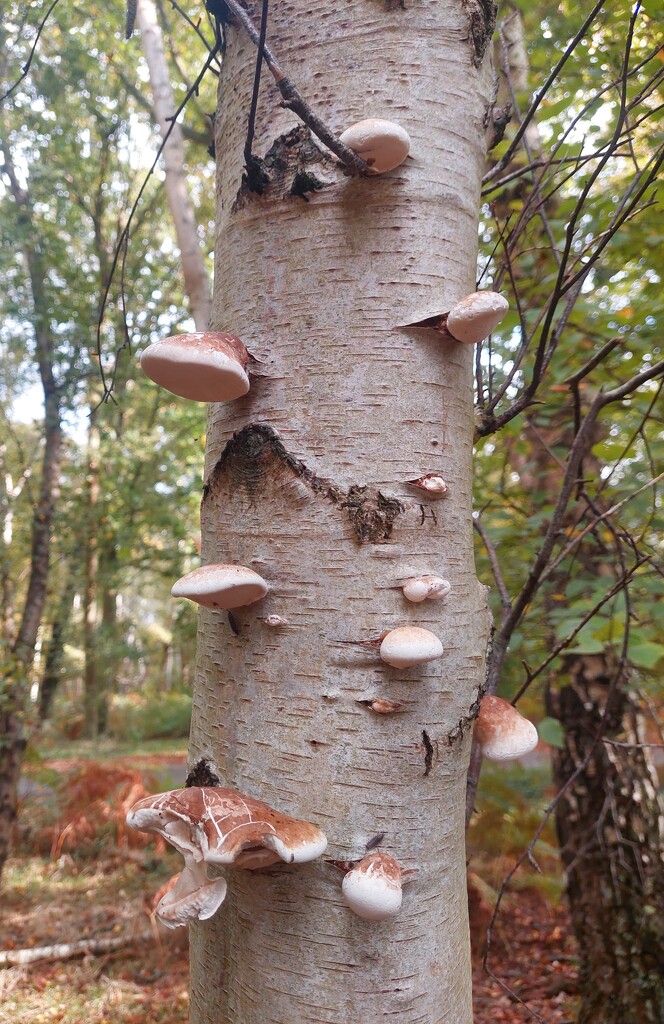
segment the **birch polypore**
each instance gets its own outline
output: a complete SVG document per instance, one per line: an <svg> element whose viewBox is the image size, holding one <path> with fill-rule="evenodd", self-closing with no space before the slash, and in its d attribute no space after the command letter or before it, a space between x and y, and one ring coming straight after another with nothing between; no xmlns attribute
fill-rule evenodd
<svg viewBox="0 0 664 1024"><path fill-rule="evenodd" d="M345 875L342 884L342 891L346 904L358 916L366 920L377 921L386 920L398 913L402 902L402 889L401 872L398 862L392 856L382 853L374 853L365 857Z"/></svg>
<svg viewBox="0 0 664 1024"><path fill-rule="evenodd" d="M342 133L339 139L361 156L369 164L370 173L381 174L394 169L402 164L407 157L410 149L410 139L407 132L399 124L380 118L368 118L356 123Z"/></svg>
<svg viewBox="0 0 664 1024"><path fill-rule="evenodd" d="M419 603L425 600L445 600L451 592L451 584L446 580L438 576L426 574L422 576L409 579L403 586L402 590L406 599L414 603Z"/></svg>
<svg viewBox="0 0 664 1024"><path fill-rule="evenodd" d="M489 291L472 293L456 303L448 313L446 326L449 333L457 340L464 343L473 344L487 338L495 327L502 321L508 310L509 305L506 299L498 293Z"/></svg>
<svg viewBox="0 0 664 1024"><path fill-rule="evenodd" d="M489 759L499 761L516 759L532 751L537 746L538 736L536 727L516 710L507 700L491 695L485 695L480 702L480 708L475 725L475 737L481 748L483 755Z"/></svg>
<svg viewBox="0 0 664 1024"><path fill-rule="evenodd" d="M267 359L266 374L243 399L210 408L202 520L203 560L269 568L279 607L251 606L234 611L237 636L213 612L201 610L191 757L210 757L223 782L322 826L335 859L357 861L369 837L383 832L402 868L418 870L399 915L379 924L359 920L344 907L336 871L323 863L234 877L221 917L192 926L192 1024L339 1024L393 1020L403 1024L468 1024L472 1021L464 853L464 795L470 731L456 728L468 716L482 681L488 620L485 595L474 574L471 519L472 349L429 331L402 329L404 311L453 301L474 288L479 191L492 80L476 33L487 5L423 1L392 9L374 0L322 5L286 0L270 6L269 44L311 105L337 132L354 121L358 108L408 125L413 157L385 176L349 177L301 131L269 81L261 89L254 153L264 159L271 179L261 197L242 188L243 148L256 52L232 25L228 28L217 117L218 201L214 328L236 332ZM404 672L334 640L343 636L375 637L394 622L426 628L442 640L445 657ZM394 579L424 574L441 563L456 593L453 607L433 600L408 606ZM407 485L419 468L442 476L450 488L443 502L433 503ZM359 702L369 694L407 705L408 714L372 714ZM303 173L323 184L303 201L293 188ZM289 629L272 630L263 619L273 611L288 620Z"/></svg>
<svg viewBox="0 0 664 1024"><path fill-rule="evenodd" d="M199 567L178 580L171 589L172 596L186 598L207 607L225 609L232 609L253 603L263 598L268 593L268 586L264 579L254 571L243 566L219 564L213 564Z"/></svg>
<svg viewBox="0 0 664 1024"><path fill-rule="evenodd" d="M140 360L142 370L149 378L175 395L194 401L205 402L217 402L233 400L247 394L250 384L246 369L250 356L241 340L232 334L206 331L173 336L158 340L143 351Z"/></svg>

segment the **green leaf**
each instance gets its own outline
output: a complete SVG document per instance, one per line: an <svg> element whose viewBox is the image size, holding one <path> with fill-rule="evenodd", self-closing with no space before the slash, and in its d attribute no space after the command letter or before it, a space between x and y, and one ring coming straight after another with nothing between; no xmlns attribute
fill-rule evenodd
<svg viewBox="0 0 664 1024"><path fill-rule="evenodd" d="M551 746L561 749L564 745L564 735L560 723L557 719L550 717L545 717L537 726L539 736L541 740Z"/></svg>
<svg viewBox="0 0 664 1024"><path fill-rule="evenodd" d="M661 659L664 658L664 645L651 641L643 640L638 643L629 646L629 657L631 662L636 666L641 668L650 669L654 668Z"/></svg>

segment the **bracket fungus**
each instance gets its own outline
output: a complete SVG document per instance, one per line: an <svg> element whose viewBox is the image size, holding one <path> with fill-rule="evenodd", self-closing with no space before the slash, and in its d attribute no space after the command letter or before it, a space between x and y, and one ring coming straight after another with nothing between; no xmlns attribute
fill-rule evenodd
<svg viewBox="0 0 664 1024"><path fill-rule="evenodd" d="M447 316L447 331L456 340L463 343L474 344L479 342L486 338L505 316L509 307L507 300L500 293L489 291L483 291L469 294L453 306Z"/></svg>
<svg viewBox="0 0 664 1024"><path fill-rule="evenodd" d="M391 666L399 668L405 668L435 660L443 655L443 645L437 636L427 629L411 626L405 626L389 631L382 640L379 651L381 659Z"/></svg>
<svg viewBox="0 0 664 1024"><path fill-rule="evenodd" d="M407 132L399 125L386 119L376 118L367 118L352 125L340 135L340 141L362 157L369 166L370 173L375 174L385 173L397 167L406 160L410 149L410 139Z"/></svg>
<svg viewBox="0 0 664 1024"><path fill-rule="evenodd" d="M156 341L143 352L140 360L143 371L156 383L177 396L200 402L222 402L240 398L249 391L250 385L246 367L251 357L241 340L232 334L208 331L172 336Z"/></svg>
<svg viewBox="0 0 664 1024"><path fill-rule="evenodd" d="M403 594L406 599L414 603L419 603L425 600L443 600L448 597L451 591L451 584L446 580L438 576L426 574L422 576L409 579L402 587Z"/></svg>
<svg viewBox="0 0 664 1024"><path fill-rule="evenodd" d="M390 855L378 852L370 854L355 864L342 880L342 894L347 905L356 915L366 920L379 921L395 916L400 908L402 900L402 874L398 862Z"/></svg>
<svg viewBox="0 0 664 1024"><path fill-rule="evenodd" d="M177 598L186 598L206 607L228 610L247 605L264 598L268 591L268 585L262 577L252 570L243 566L220 564L210 564L196 569L181 578L172 586L171 595Z"/></svg>
<svg viewBox="0 0 664 1024"><path fill-rule="evenodd" d="M472 344L478 343L490 335L493 330L503 319L509 308L509 302L499 293L487 290L471 293L455 303L449 311L431 314L424 318L402 325L406 327L427 327L437 331L461 343Z"/></svg>
<svg viewBox="0 0 664 1024"><path fill-rule="evenodd" d="M429 499L438 499L444 497L448 491L448 486L446 482L440 475L433 473L428 473L418 478L407 481L409 485L425 493Z"/></svg>
<svg viewBox="0 0 664 1024"><path fill-rule="evenodd" d="M162 899L156 909L156 915L167 927L176 928L195 919L205 920L213 915L225 898L227 885L223 878L208 878L206 866L226 866L254 870L282 861L286 863L304 863L318 858L328 846L326 836L316 825L285 815L262 802L231 789L219 787L191 787L150 796L139 801L128 812L126 820L129 828L160 835L184 856L185 866L175 886Z"/></svg>
<svg viewBox="0 0 664 1024"><path fill-rule="evenodd" d="M534 749L538 741L537 728L504 699L486 694L481 700L479 713L476 720L474 736L480 746L483 755L492 760L511 760L521 757Z"/></svg>

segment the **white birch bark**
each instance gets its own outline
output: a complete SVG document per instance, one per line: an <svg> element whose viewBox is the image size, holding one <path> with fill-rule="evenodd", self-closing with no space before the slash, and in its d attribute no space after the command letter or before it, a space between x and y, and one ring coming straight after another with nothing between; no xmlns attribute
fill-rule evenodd
<svg viewBox="0 0 664 1024"><path fill-rule="evenodd" d="M472 349L402 324L445 309L474 288L480 182L484 161L484 126L492 92L490 68L480 55L481 4L408 1L406 10L373 0L321 5L298 0L273 2L267 41L305 97L338 133L361 117L384 116L403 124L412 138L411 159L388 176L347 179L330 159L312 159L305 169L329 185L304 199L289 194L297 168L308 158L295 137L274 151L273 181L263 196L239 195L255 51L233 26L228 31L217 118L218 202L214 328L237 333L263 364L247 398L210 409L202 516L203 560L244 564L258 570L272 586L266 600L233 613L239 633L234 635L223 612L201 614L190 763L208 757L224 782L322 827L329 837L329 858L358 859L373 835L386 833L381 847L414 873L398 916L381 924L359 920L341 903L341 873L327 863L232 874L227 901L212 920L192 927L192 1021L196 1024L369 1024L470 1024L472 1019L464 851L464 795L470 740L468 724L482 679L488 623L485 590L475 578L471 529ZM443 659L408 671L388 667L369 649L338 644L408 623L433 630L446 646ZM282 107L271 81L263 84L254 153L262 155L298 121ZM394 584L423 571L437 573L453 582L447 603L409 604ZM446 499L422 502L407 482L428 472L442 473L450 488ZM400 714L377 716L357 701L384 696L406 705ZM277 631L263 621L269 613L289 622Z"/></svg>
<svg viewBox="0 0 664 1024"><path fill-rule="evenodd" d="M184 142L180 126L176 123L165 143L163 153L167 199L175 228L177 243L180 250L185 290L190 302L192 315L197 331L205 331L209 326L211 311L210 284L198 236L195 213L187 185ZM143 52L148 67L153 97L153 108L163 138L171 125L170 119L176 110L169 79L169 69L155 6L152 0L137 0L137 19Z"/></svg>

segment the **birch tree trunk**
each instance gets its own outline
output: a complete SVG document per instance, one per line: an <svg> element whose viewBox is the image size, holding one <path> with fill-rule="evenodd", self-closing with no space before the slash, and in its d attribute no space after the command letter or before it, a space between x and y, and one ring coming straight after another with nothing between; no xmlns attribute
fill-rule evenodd
<svg viewBox="0 0 664 1024"><path fill-rule="evenodd" d="M488 624L485 590L475 578L471 529L472 350L429 331L399 327L450 305L474 288L479 194L492 81L486 54L493 12L482 3L417 2L402 7L364 0L321 6L294 0L273 5L267 41L305 97L336 132L365 116L384 116L403 124L412 138L411 158L395 171L380 177L348 178L300 127L269 82L262 87L254 152L266 159L271 180L261 197L242 189L242 156L256 52L233 25L228 30L217 115L218 205L213 327L238 334L263 363L247 398L210 409L202 515L203 561L241 563L260 571L272 588L265 601L233 613L237 636L222 612L202 612L190 757L210 759L223 782L321 826L329 837L328 858L356 860L374 836L385 833L381 847L413 873L399 916L379 924L358 919L341 903L341 873L327 862L234 874L221 912L192 929L192 1023L197 1024L366 1024L391 1019L403 1024L468 1024L472 1021L464 846L464 796L472 720L482 679ZM407 623L431 629L446 646L442 660L407 670L390 668L369 648L343 645ZM439 573L453 583L448 603L409 604L395 584L423 571ZM442 473L449 486L447 498L423 502L408 482L428 472ZM377 715L361 703L379 696L405 705L398 715ZM288 620L279 630L265 623L271 613ZM307 183L308 203L296 193Z"/></svg>
<svg viewBox="0 0 664 1024"><path fill-rule="evenodd" d="M170 127L172 129L164 147L165 184L168 202L180 250L185 290L191 305L191 312L197 331L205 331L210 323L211 304L210 285L197 232L196 219L187 184L183 135L179 125L170 121L176 110L169 79L169 71L156 9L152 0L137 0L137 18L143 51L148 67L153 95L153 108L163 138Z"/></svg>

